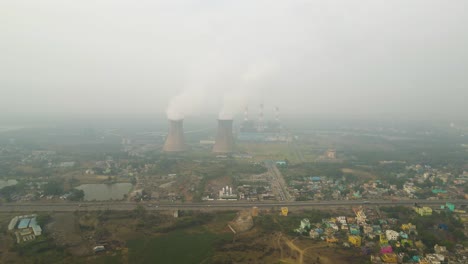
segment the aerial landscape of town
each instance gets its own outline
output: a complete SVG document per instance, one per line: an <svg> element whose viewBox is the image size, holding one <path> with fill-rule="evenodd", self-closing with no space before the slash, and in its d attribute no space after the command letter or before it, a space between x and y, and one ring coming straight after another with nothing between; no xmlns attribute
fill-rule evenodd
<svg viewBox="0 0 468 264"><path fill-rule="evenodd" d="M65 259L70 263L151 263L151 259L177 263L466 263L468 226L468 148L465 137L468 127L448 123L430 127L426 124L395 123L391 126L371 122L353 123L311 120L305 124L279 121L278 114L271 114L276 117L269 121L241 119L240 124L230 121L228 129L223 128L224 120L214 121L210 129L196 129L196 123L174 127L162 121L143 128L136 124L107 127L105 122L95 127L64 124L52 127L9 127L0 132L1 154L1 225L4 231L0 252L2 263L13 263L18 256L25 263ZM179 255L176 245L182 246L188 255ZM194 241L198 241L196 246L185 248ZM152 247L164 248L160 250L147 250Z"/></svg>
<svg viewBox="0 0 468 264"><path fill-rule="evenodd" d="M97 0L0 0L0 264L426 264L468 264L468 15L468 1L414 0L251 0L247 1L209 0Z"/></svg>

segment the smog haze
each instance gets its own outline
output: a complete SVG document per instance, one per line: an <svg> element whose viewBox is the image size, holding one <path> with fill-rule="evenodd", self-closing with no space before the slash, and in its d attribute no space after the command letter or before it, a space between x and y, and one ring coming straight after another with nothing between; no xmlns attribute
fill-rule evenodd
<svg viewBox="0 0 468 264"><path fill-rule="evenodd" d="M467 1L457 1L275 1L60 1L56 0L30 1L5 0L0 3L0 107L1 115L47 115L52 114L75 115L138 115L197 116L207 114L223 116L242 114L245 105L255 109L262 103L271 108L278 106L283 116L302 115L380 117L378 116L457 119L466 119L468 91L468 32Z"/></svg>

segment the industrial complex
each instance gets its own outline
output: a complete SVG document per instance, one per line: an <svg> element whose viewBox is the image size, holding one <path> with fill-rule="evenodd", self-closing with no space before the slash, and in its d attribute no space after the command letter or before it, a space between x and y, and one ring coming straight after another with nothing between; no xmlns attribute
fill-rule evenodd
<svg viewBox="0 0 468 264"><path fill-rule="evenodd" d="M279 108L275 106L275 120L264 121L263 104L260 104L259 120L250 120L247 106L244 112L244 120L235 128L233 127L234 121L232 118L222 118L218 119L218 126L215 140L201 140L199 144L213 144L212 152L218 154L230 154L235 152L235 141L244 142L256 142L260 143L275 142L292 142L292 137L280 123L279 114ZM189 150L184 137L183 119L175 120L169 119L169 130L163 148L164 152L181 152Z"/></svg>
<svg viewBox="0 0 468 264"><path fill-rule="evenodd" d="M42 235L42 228L37 223L36 219L37 215L33 213L32 215L28 215L16 216L12 218L8 226L8 231L14 233L16 237L16 240L18 244L22 242L33 240L38 236Z"/></svg>

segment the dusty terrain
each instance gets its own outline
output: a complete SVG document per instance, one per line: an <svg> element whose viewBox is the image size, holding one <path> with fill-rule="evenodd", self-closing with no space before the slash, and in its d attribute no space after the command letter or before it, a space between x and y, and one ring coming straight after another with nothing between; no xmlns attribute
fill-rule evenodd
<svg viewBox="0 0 468 264"><path fill-rule="evenodd" d="M336 245L330 245L325 242L312 240L305 237L299 238L274 230L269 231L257 225L247 231L243 230L234 234L227 224L238 218L238 213L234 212L205 213L181 212L179 218L174 218L170 212L150 213L142 208L133 212L114 212L108 211L98 212L52 213L49 221L44 229L46 237L51 238L56 247L64 250L64 257L68 263L130 263L137 260L135 254L145 254L143 260L137 263L149 263L149 259L158 258L170 259L169 253L159 256L159 252L147 248L168 241L178 242L183 236L190 240L192 236L201 239L206 239L200 248L205 250L201 257L214 263L323 263L358 263L363 260L358 250L346 249ZM18 252L9 250L15 247L14 241L10 235L0 237L0 263L34 263L34 258L25 256L19 256ZM95 254L91 249L97 245L105 245L106 252ZM9 215L3 215L0 219L2 227L6 227L9 220ZM184 254L190 254L190 245L180 245L188 247ZM48 251L37 253L40 257ZM54 263L52 256L49 263ZM60 258L57 254L53 257ZM47 259L45 254L42 259Z"/></svg>

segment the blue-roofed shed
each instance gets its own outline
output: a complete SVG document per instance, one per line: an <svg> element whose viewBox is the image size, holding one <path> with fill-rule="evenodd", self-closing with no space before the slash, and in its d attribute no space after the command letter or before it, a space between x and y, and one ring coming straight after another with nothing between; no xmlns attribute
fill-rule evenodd
<svg viewBox="0 0 468 264"><path fill-rule="evenodd" d="M360 235L360 230L358 226L356 225L351 225L349 228L351 234L354 235Z"/></svg>
<svg viewBox="0 0 468 264"><path fill-rule="evenodd" d="M18 225L18 229L23 229L28 227L31 219L29 218L25 218L21 219Z"/></svg>
<svg viewBox="0 0 468 264"><path fill-rule="evenodd" d="M447 202L446 201L446 206L452 213L455 209L455 205L451 203Z"/></svg>
<svg viewBox="0 0 468 264"><path fill-rule="evenodd" d="M313 181L321 181L321 177L319 176L313 176L309 178Z"/></svg>
<svg viewBox="0 0 468 264"><path fill-rule="evenodd" d="M401 238L406 239L408 239L408 235L404 232L402 230L399 234Z"/></svg>

